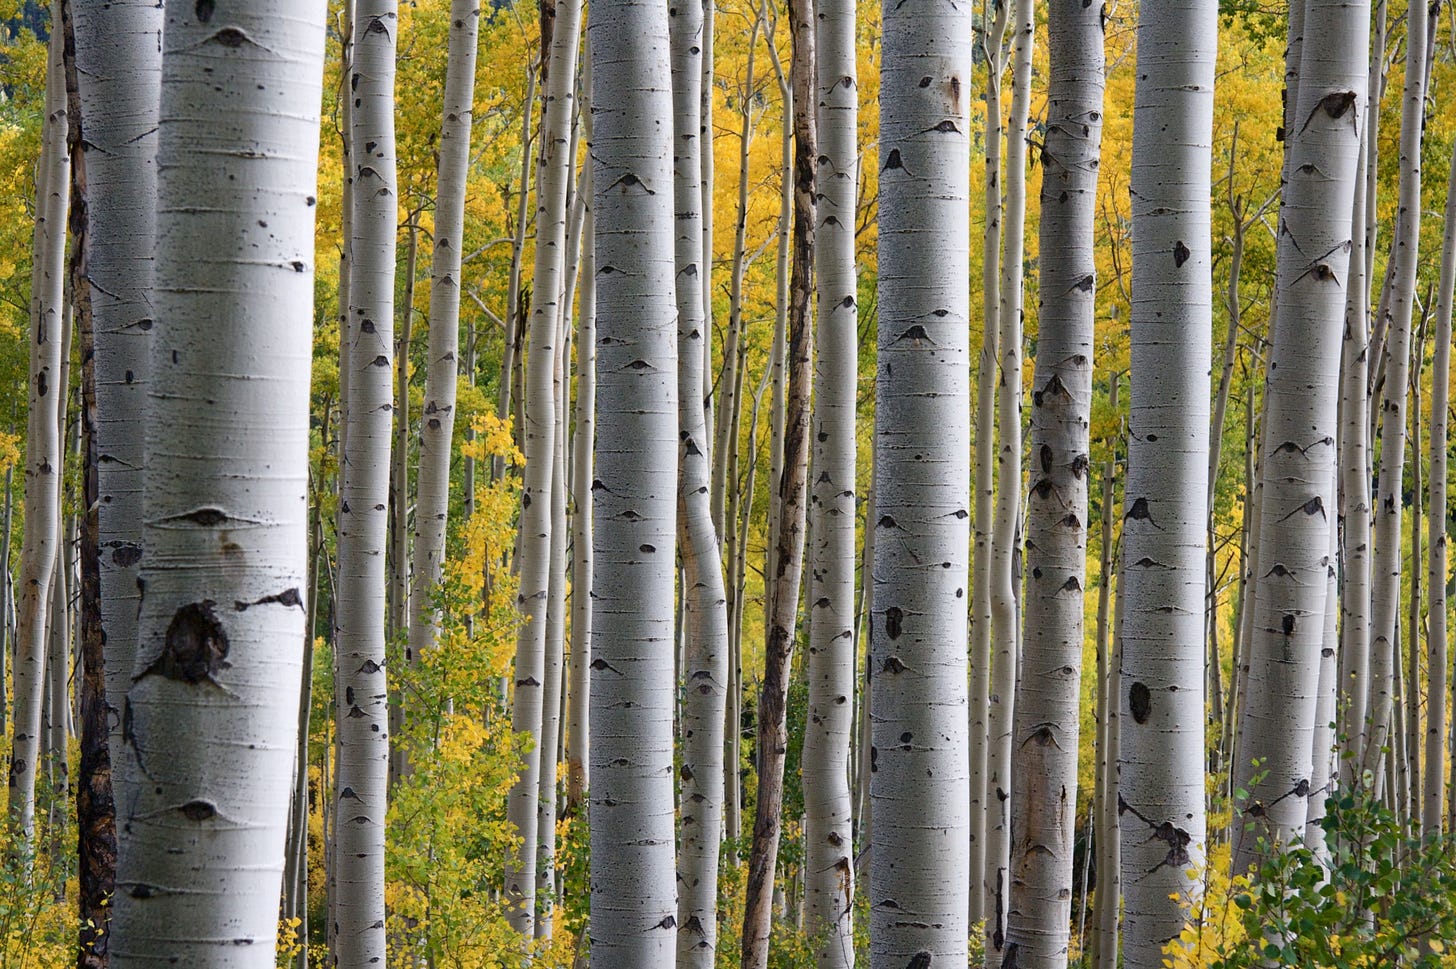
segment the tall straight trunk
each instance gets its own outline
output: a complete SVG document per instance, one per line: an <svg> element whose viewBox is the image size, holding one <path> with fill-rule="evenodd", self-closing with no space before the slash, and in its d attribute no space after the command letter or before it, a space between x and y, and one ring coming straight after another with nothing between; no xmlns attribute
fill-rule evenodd
<svg viewBox="0 0 1456 969"><path fill-rule="evenodd" d="M818 969L851 969L854 962L853 904L854 888L852 801L850 785L856 654L856 419L858 363L857 281L855 263L855 214L858 188L856 22L856 0L818 0L816 21L818 162L815 243L817 318L816 395L813 418L810 585L807 602L811 603L808 659L809 702L801 762L805 809L805 932L817 942Z"/></svg>
<svg viewBox="0 0 1456 969"><path fill-rule="evenodd" d="M218 9L176 3L166 11L159 120L156 282L146 440L141 613L133 681L123 704L124 733L141 777L132 802L120 804L128 834L121 843L110 955L114 966L272 967L295 751L308 545L307 485L315 208L326 4L259 0Z"/></svg>
<svg viewBox="0 0 1456 969"><path fill-rule="evenodd" d="M409 655L417 660L438 641L441 618L433 603L442 572L449 508L450 462L459 374L459 327L464 219L469 164L479 17L479 0L452 0L438 157L431 272L428 350L425 395L421 419L409 604Z"/></svg>
<svg viewBox="0 0 1456 969"><path fill-rule="evenodd" d="M1325 603L1322 617L1321 640L1316 679L1317 686L1311 744L1312 766L1305 806L1305 822L1302 834L1304 842L1323 860L1328 858L1323 826L1326 801L1333 792L1336 776L1336 738L1335 727L1338 716L1338 693L1339 597L1338 588L1339 532L1337 515L1331 514L1326 524L1327 552L1325 567ZM1331 492L1338 495L1338 466L1332 471Z"/></svg>
<svg viewBox="0 0 1456 969"><path fill-rule="evenodd" d="M496 413L499 420L517 417L514 405L514 394L520 392L514 380L520 349L520 288L526 240L529 233L530 178L537 142L533 135L533 122L539 64L533 58L526 67L526 91L522 106L520 143L519 187L514 215L514 232L512 238L512 257L508 273L506 310L503 321L504 339ZM504 456L496 456L492 461L492 480L499 481L504 472ZM512 428L515 439L519 442L522 429L518 421Z"/></svg>
<svg viewBox="0 0 1456 969"><path fill-rule="evenodd" d="M394 126L394 84L398 25L397 0L357 0L350 71L353 210L349 291L349 394L344 404L345 446L337 521L338 556L335 618L339 681L336 685L339 750L334 795L337 807L335 866L335 956L341 969L362 969L385 959L384 853L390 744L386 675L386 553L390 472L394 296L398 203Z"/></svg>
<svg viewBox="0 0 1456 969"><path fill-rule="evenodd" d="M1014 712L1013 762L1011 876L1005 961L1016 966L1066 969L1073 890L1084 617L1093 346L1095 323L1095 223L1105 75L1102 12L1077 0L1055 0L1048 9L1050 80L1040 217L1040 318L1032 408L1027 567L1031 578L1026 597L1023 665L1038 673L1021 679Z"/></svg>
<svg viewBox="0 0 1456 969"><path fill-rule="evenodd" d="M594 498L590 817L592 908L591 959L594 969L632 969L673 964L676 936L673 761L674 537L678 450L676 321L673 232L674 209L668 9L657 2L628 1L591 7L589 26L595 84L613 96L596 100L592 148L597 270L598 443Z"/></svg>
<svg viewBox="0 0 1456 969"><path fill-rule="evenodd" d="M1368 471L1370 414L1367 394L1369 335L1368 277L1366 273L1366 230L1367 184L1363 176L1368 163L1369 139L1365 139L1360 152L1361 177L1357 179L1353 198L1349 276L1341 367L1341 426L1339 443L1341 519L1343 530L1340 673L1340 787L1352 790L1360 776L1368 734L1367 712L1369 699L1371 576L1371 483ZM1375 120L1375 105L1368 103L1366 126Z"/></svg>
<svg viewBox="0 0 1456 969"><path fill-rule="evenodd" d="M1427 584L1428 606L1427 627L1428 693L1422 835L1430 841L1440 836L1445 803L1445 765L1450 756L1445 748L1448 704L1447 545L1447 497L1449 378L1452 334L1453 291L1456 287L1456 151L1453 154L1448 184L1438 296L1436 307L1431 402Z"/></svg>
<svg viewBox="0 0 1456 969"><path fill-rule="evenodd" d="M576 352L577 394L575 405L571 474L572 528L571 659L566 736L567 788L566 811L573 814L579 811L588 790L590 670L593 644L591 600L594 526L591 487L594 477L596 354L595 306L596 276L593 168L588 158L581 171L579 192L586 203L583 211L581 273L577 315ZM589 53L582 67L580 114L583 140L590 146L593 135L591 108L592 79Z"/></svg>
<svg viewBox="0 0 1456 969"><path fill-rule="evenodd" d="M1369 36L1369 4L1344 0L1305 0L1304 27L1322 41L1306 47L1300 70L1295 126L1290 135L1276 281L1279 318L1273 339L1267 383L1260 564L1254 592L1254 636L1248 645L1249 689L1240 716L1241 745L1233 768L1235 789L1249 792L1234 847L1234 870L1241 873L1257 859L1256 835L1264 835L1270 848L1284 847L1304 832L1313 765L1311 758L1325 626L1331 521L1336 506L1335 479L1342 324L1346 305L1352 210L1365 105L1363 85Z"/></svg>
<svg viewBox="0 0 1456 969"><path fill-rule="evenodd" d="M1101 562L1097 620L1098 662L1097 701L1099 734L1096 755L1094 809L1096 820L1094 840L1097 880L1094 917L1093 969L1116 969L1121 881L1120 840L1117 795L1118 733L1118 677L1121 624L1112 617L1113 539L1115 516L1115 482L1118 440L1116 434L1108 441L1108 458L1104 466L1101 494ZM1115 416L1119 414L1120 373L1112 376L1108 401Z"/></svg>
<svg viewBox="0 0 1456 969"><path fill-rule="evenodd" d="M765 969L768 958L777 855L782 828L783 776L788 743L787 710L791 658L796 637L805 540L813 345L813 285L816 208L817 127L816 122L816 20L812 0L788 0L793 59L790 68L793 137L791 269L784 350L787 373L780 472L771 478L777 522L771 521L769 571L765 578L765 671L757 711L758 788L746 890L742 958L743 969Z"/></svg>
<svg viewBox="0 0 1456 969"><path fill-rule="evenodd" d="M871 964L875 969L968 964L969 884L964 875L969 855L969 775L966 660L970 538L969 247L969 90L972 68L972 11L969 5L937 7L934 12L886 1L881 98L878 367L875 416L875 537L872 624L873 711L872 746Z"/></svg>
<svg viewBox="0 0 1456 969"><path fill-rule="evenodd" d="M1123 949L1128 969L1161 967L1163 945L1184 926L1183 897L1197 890L1190 873L1202 863L1205 841L1203 663L1202 630L1211 355L1210 226L1209 186L1217 9L1215 0L1188 0L1173 4L1146 4L1140 9L1132 177L1131 417L1124 519L1122 592L1125 597L1119 705L1119 805L1125 910Z"/></svg>
<svg viewBox="0 0 1456 969"><path fill-rule="evenodd" d="M1001 91L1005 62L1004 43L1009 9L1003 0L996 0L994 18L984 39L983 53L988 67L984 98L986 114L984 228L982 242L982 330L977 369L974 535L972 578L970 681L969 688L971 815L969 877L971 922L980 921L986 913L986 851L989 810L987 784L993 617L991 591L993 560L992 547L995 507L995 417L1000 287L1002 127L1001 116Z"/></svg>
<svg viewBox="0 0 1456 969"><path fill-rule="evenodd" d="M400 316L394 348L395 381L392 411L394 438L390 458L386 628L388 648L392 650L403 644L405 665L413 666L416 660L409 644L410 579L409 574L409 455L412 428L409 398L411 344L413 333L415 284L418 264L420 227L414 212L409 215L403 272L402 297L396 306ZM402 742L405 717L404 697L396 691L389 699L389 734L394 739L390 744L388 784L390 791L409 770L408 754Z"/></svg>
<svg viewBox="0 0 1456 969"><path fill-rule="evenodd" d="M713 392L713 340L714 336L713 275L715 244L714 219L715 166L713 117L715 97L715 0L702 0L702 13L700 35L700 74L697 85L699 99L698 112L699 197L703 200L701 223L701 242L702 262L700 286L703 300L702 378L705 416L705 446L709 451L708 458L711 475L716 428ZM718 529L717 537L720 548L724 541L724 534ZM714 516L715 530L721 525ZM711 510L711 484L710 480L710 514Z"/></svg>
<svg viewBox="0 0 1456 969"><path fill-rule="evenodd" d="M33 240L30 312L29 402L25 462L26 481L15 660L13 669L14 721L9 783L9 818L15 842L28 845L33 837L37 773L40 758L48 607L60 540L59 495L64 456L56 399L66 391L60 383L67 217L70 188L70 167L66 144L69 120L62 52L64 33L56 30L49 45L46 102L41 155L36 172L36 216ZM61 24L61 0L54 0L53 23Z"/></svg>
<svg viewBox="0 0 1456 969"><path fill-rule="evenodd" d="M1378 495L1375 502L1375 544L1372 581L1372 628L1369 715L1371 726L1363 763L1379 775L1380 750L1386 744L1392 711L1392 678L1396 664L1393 653L1400 608L1401 544L1407 384L1421 217L1421 182L1420 159L1423 133L1427 18L1418 15L1407 18L1407 49L1402 103L1396 236L1391 258L1393 276L1390 317L1386 326L1389 352L1380 421L1381 452Z"/></svg>
<svg viewBox="0 0 1456 969"><path fill-rule="evenodd" d="M985 962L987 969L997 969L1004 960L1010 901L1011 813L1014 707L1020 648L1018 571L1022 474L1021 414L1023 379L1024 252L1027 139L1036 12L1032 0L1015 0L1012 27L1012 59L1013 87L1010 116L1006 128L1004 243L997 314L999 355L997 492L992 548L992 615L995 656L993 663L985 798L988 811L985 868Z"/></svg>
<svg viewBox="0 0 1456 969"><path fill-rule="evenodd" d="M1423 565L1422 532L1422 511L1423 487L1421 462L1422 424L1421 376L1428 318L1434 295L1429 289L1421 307L1421 317L1411 349L1409 428L1408 446L1411 475L1412 512L1410 530L1409 587L1405 647L1404 730L1405 772L1408 795L1406 800L1409 831L1419 831L1422 806L1420 758L1421 746L1421 618Z"/></svg>
<svg viewBox="0 0 1456 969"><path fill-rule="evenodd" d="M518 607L522 615L513 676L512 731L531 734L534 744L523 755L523 768L509 796L508 817L522 841L504 876L513 926L525 935L533 935L538 839L537 819L541 757L555 755L542 748L543 686L546 676L546 629L551 577L552 487L556 434L554 376L559 343L567 218L567 187L572 160L568 151L575 94L575 77L581 18L580 0L557 0L548 51L543 51L545 87L536 180L536 245L525 366L524 478L519 536L519 578Z"/></svg>
<svg viewBox="0 0 1456 969"><path fill-rule="evenodd" d="M706 423L704 349L709 334L703 289L706 261L703 219L708 207L702 193L701 135L703 6L690 0L673 10L670 26L674 137L673 167L675 210L674 229L678 356L678 441L677 536L683 571L684 649L682 675L682 758L680 770L680 848L678 861L677 966L713 969L717 947L718 868L723 812L725 708L728 682L729 629L722 557L711 507L711 430Z"/></svg>

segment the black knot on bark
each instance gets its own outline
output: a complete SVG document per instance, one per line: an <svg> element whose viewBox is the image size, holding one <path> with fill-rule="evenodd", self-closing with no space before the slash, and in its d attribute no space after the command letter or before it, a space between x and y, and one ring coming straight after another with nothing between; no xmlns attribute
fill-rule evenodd
<svg viewBox="0 0 1456 969"><path fill-rule="evenodd" d="M211 599L182 606L174 615L165 634L163 651L148 670L169 678L192 684L214 679L217 673L227 668L228 638L214 610L216 603Z"/></svg>

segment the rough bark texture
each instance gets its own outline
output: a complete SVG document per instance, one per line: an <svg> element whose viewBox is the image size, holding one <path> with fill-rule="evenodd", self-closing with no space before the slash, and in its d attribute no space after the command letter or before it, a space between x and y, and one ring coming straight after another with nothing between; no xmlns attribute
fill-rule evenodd
<svg viewBox="0 0 1456 969"><path fill-rule="evenodd" d="M878 353L875 422L875 542L871 645L873 719L870 777L873 819L870 884L871 964L876 969L967 964L969 884L964 876L969 852L969 774L966 666L970 536L969 263L969 105L972 62L972 11L968 5L922 8L887 2L883 9L884 37L881 100Z"/></svg>
<svg viewBox="0 0 1456 969"><path fill-rule="evenodd" d="M348 346L349 393L344 401L345 442L337 523L338 557L335 618L339 681L336 690L339 747L334 795L336 806L334 954L341 969L363 969L385 959L384 852L390 743L386 677L385 600L391 434L394 295L398 206L394 128L394 85L398 22L396 0L357 0L350 67L352 219Z"/></svg>
<svg viewBox="0 0 1456 969"><path fill-rule="evenodd" d="M122 704L122 731L142 782L118 809L123 829L110 951L112 966L273 967L295 750L306 576L308 455L314 232L326 4L261 0L218 8L177 3L167 9L159 122L156 290L146 431L142 583L138 649L130 689Z"/></svg>
<svg viewBox="0 0 1456 969"><path fill-rule="evenodd" d="M1234 869L1242 872L1257 857L1257 837L1264 836L1270 846L1285 845L1304 832L1312 786L1312 753L1325 626L1336 466L1337 415L1343 323L1345 315L1354 192L1365 112L1364 83L1369 34L1369 5L1347 0L1308 0L1302 5L1304 30L1320 35L1321 43L1304 45L1289 148L1276 281L1278 313L1267 379L1260 564L1254 587L1254 635L1248 645L1249 689L1241 711L1239 752L1233 767L1235 789L1250 792L1246 802L1235 807L1243 820L1235 826Z"/></svg>
<svg viewBox="0 0 1456 969"><path fill-rule="evenodd" d="M598 400L597 469L592 489L595 504L590 791L592 916L591 957L594 969L636 969L673 964L676 935L673 760L674 545L678 443L671 126L659 123L672 112L667 6L650 0L623 0L590 8L589 28L595 84L613 96L597 100L592 148L596 239Z"/></svg>
<svg viewBox="0 0 1456 969"><path fill-rule="evenodd" d="M1125 910L1123 951L1128 969L1156 969L1162 965L1162 946L1184 926L1182 898L1197 888L1189 872L1202 862L1205 840L1204 775L1203 638L1206 496L1211 363L1210 218L1209 187L1217 10L1216 0L1180 0L1141 6L1138 29L1138 65L1132 171L1131 417L1124 522L1122 591L1125 598L1119 706L1121 835Z"/></svg>
<svg viewBox="0 0 1456 969"><path fill-rule="evenodd" d="M809 706L801 764L805 804L805 932L818 942L818 969L850 969L854 964L853 931L854 868L850 774L856 658L856 539L857 280L855 266L855 218L858 182L856 24L856 0L818 0L816 25L818 154L816 247L817 345L810 515L810 633L808 658Z"/></svg>
<svg viewBox="0 0 1456 969"><path fill-rule="evenodd" d="M1023 667L1015 708L1011 866L1011 885L1006 962L1028 969L1066 967L1073 883L1084 617L1096 276L1094 239L1104 85L1102 12L1077 0L1054 0L1048 9L1050 80L1041 195L1039 336L1032 396L1031 443Z"/></svg>

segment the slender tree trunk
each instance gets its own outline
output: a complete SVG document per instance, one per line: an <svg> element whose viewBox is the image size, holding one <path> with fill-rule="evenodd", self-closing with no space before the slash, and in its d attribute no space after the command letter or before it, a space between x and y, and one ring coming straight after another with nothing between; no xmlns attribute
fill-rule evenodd
<svg viewBox="0 0 1456 969"><path fill-rule="evenodd" d="M1306 819L1302 834L1305 842L1323 862L1328 860L1323 826L1326 799L1334 792L1336 741L1335 727L1338 716L1338 651L1339 585L1338 580L1339 538L1338 515L1331 514L1327 523L1327 547L1325 602L1322 620L1322 633L1316 680L1317 688L1312 735L1312 769L1306 801ZM1338 466L1332 471L1331 494L1338 496Z"/></svg>
<svg viewBox="0 0 1456 969"><path fill-rule="evenodd" d="M1217 4L1211 0L1189 0L1181 3L1143 5L1139 15L1137 77L1132 175L1133 269L1131 323L1132 404L1125 499L1122 591L1126 596L1119 705L1119 804L1125 912L1123 951L1128 969L1161 967L1163 944L1183 927L1182 897L1197 890L1190 873L1202 863L1205 839L1202 615L1205 561L1211 324L1209 195Z"/></svg>
<svg viewBox="0 0 1456 969"><path fill-rule="evenodd" d="M1394 652L1400 605L1402 494L1405 442L1405 409L1421 215L1421 183L1420 158L1423 132L1427 19L1417 15L1408 18L1406 67L1402 100L1397 231L1392 254L1393 278L1390 318L1386 328L1389 353L1383 402L1380 414L1381 458L1379 476L1379 494L1375 506L1375 545L1372 581L1372 633L1369 714L1371 733L1363 763L1379 775L1380 750L1386 744L1392 711L1392 678L1395 666Z"/></svg>
<svg viewBox="0 0 1456 969"><path fill-rule="evenodd" d="M114 966L273 967L293 762L307 565L307 487L314 233L326 4L259 0L216 10L178 3L167 10L159 123L155 311L146 431L142 581L145 585L133 682L123 704L123 732L143 782L121 809L128 834L121 844L110 955Z"/></svg>
<svg viewBox="0 0 1456 969"><path fill-rule="evenodd" d="M972 63L972 11L969 5L925 9L885 3L881 99L878 365L875 418L875 549L872 621L873 711L871 780L874 820L871 866L871 965L876 969L967 964L969 885L966 876L970 829L966 659L970 537L969 250L969 104Z"/></svg>
<svg viewBox="0 0 1456 969"><path fill-rule="evenodd" d="M812 296L816 218L816 168L818 156L815 110L816 96L815 18L812 0L788 0L793 59L790 70L793 139L791 279L787 309L787 390L784 407L781 472L772 478L777 525L771 529L770 570L766 576L765 671L758 707L758 788L745 903L742 969L765 969L768 957L772 901L782 820L783 774L788 741L787 712L790 666L796 633L805 539L813 344Z"/></svg>
<svg viewBox="0 0 1456 969"><path fill-rule="evenodd" d="M392 411L394 440L390 456L388 548L388 575L386 625L388 649L394 650L403 645L405 666L413 668L418 658L410 648L409 503L409 454L412 431L409 396L411 343L413 338L414 302L420 231L416 214L409 215L403 272L404 278L402 296L396 308L401 313L394 348L395 381ZM408 753L404 746L405 698L397 690L389 699L389 733L392 738L389 755L389 788L391 792L402 776L409 772Z"/></svg>
<svg viewBox="0 0 1456 969"><path fill-rule="evenodd" d="M1120 605L1117 609L1117 621L1112 618L1113 544L1115 505L1115 481L1118 439L1116 434L1108 441L1108 458L1104 466L1101 497L1101 561L1097 624L1099 670L1097 699L1099 732L1096 762L1095 798L1096 828L1095 838L1097 883L1094 916L1096 942L1092 964L1095 969L1116 969L1121 891L1121 852L1117 798L1118 732L1118 674L1120 663ZM1112 375L1108 402L1115 416L1119 414L1118 402L1121 374Z"/></svg>
<svg viewBox="0 0 1456 969"><path fill-rule="evenodd" d="M508 275L504 336L496 417L503 421L516 415L513 393L518 392L514 379L520 348L520 286L529 221L530 180L536 142L532 135L532 127L538 75L537 64L533 61L526 66L526 94L522 105L519 189L514 217L515 231L512 240L512 258ZM499 481L504 473L504 456L496 456L492 462L492 480ZM523 428L518 420L513 427L515 439L520 441ZM544 62L548 52L543 51L541 57Z"/></svg>
<svg viewBox="0 0 1456 969"><path fill-rule="evenodd" d="M1428 315L1433 303L1433 293L1428 290L1426 299L1421 305L1421 320L1412 346L1409 382L1409 459L1411 470L1411 508L1408 617L1406 628L1410 631L1406 640L1404 743L1408 829L1419 832L1422 806L1420 758L1421 748L1421 612L1423 560L1422 539L1422 511L1423 487L1421 462L1422 428L1421 378Z"/></svg>
<svg viewBox="0 0 1456 969"><path fill-rule="evenodd" d="M805 932L816 941L818 969L850 969L854 965L852 796L850 786L856 655L856 419L858 363L857 281L855 263L855 212L858 188L856 22L856 0L818 0L816 30L817 72L815 94L819 140L815 248L818 343L812 465L810 585L809 702L801 764L805 806Z"/></svg>
<svg viewBox="0 0 1456 969"><path fill-rule="evenodd" d="M334 954L340 969L364 969L385 959L384 854L390 744L386 677L385 602L391 431L394 292L398 202L394 129L394 81L398 24L396 0L357 0L350 71L353 203L350 276L349 394L344 406L346 434L338 515L338 571L335 618L340 683L336 684L339 749L336 781L335 924Z"/></svg>
<svg viewBox="0 0 1456 969"><path fill-rule="evenodd" d="M1435 315L1434 359L1432 371L1429 486L1428 595L1428 716L1425 743L1425 772L1422 835L1428 840L1439 838L1445 801L1446 723L1448 706L1447 553L1447 496L1449 380L1452 333L1453 290L1456 286L1456 152L1453 152L1448 186L1439 287Z"/></svg>
<svg viewBox="0 0 1456 969"><path fill-rule="evenodd" d="M1011 878L1005 962L1023 968L1066 969L1074 872L1084 616L1093 347L1095 323L1095 224L1104 81L1102 11L1075 0L1055 0L1048 9L1050 80L1041 195L1039 331L1032 408L1027 563L1031 578L1026 598L1023 664L1036 674L1021 679L1015 704L1013 761Z"/></svg>
<svg viewBox="0 0 1456 969"><path fill-rule="evenodd" d="M1005 63L1004 40L1009 12L1005 0L994 0L995 16L984 39L983 53L987 64L985 158L985 225L983 234L982 301L983 322L977 374L973 581L971 614L970 731L971 826L969 875L970 891L970 918L973 923L986 917L986 851L989 810L987 784L993 621L991 588L994 557L992 551L995 505L995 422L1001 259L1001 160L1003 129L1001 118L1001 89Z"/></svg>
<svg viewBox="0 0 1456 969"><path fill-rule="evenodd" d="M709 969L715 964L718 934L718 868L723 809L725 708L728 682L728 619L722 557L711 507L711 432L705 416L704 349L708 334L703 286L706 262L703 220L705 213L701 143L703 9L700 3L688 2L674 9L670 25L673 89L675 237L675 265L678 355L678 445L677 536L683 571L684 646L682 676L682 760L680 770L680 851L678 860L677 967Z"/></svg>
<svg viewBox="0 0 1456 969"><path fill-rule="evenodd" d="M519 535L520 557L518 605L523 619L517 641L512 714L512 731L530 733L535 743L524 755L524 766L509 797L508 818L523 842L505 873L513 927L527 936L533 934L538 840L537 815L542 756L555 756L542 747L547 616L551 578L552 490L556 426L553 381L560 336L562 278L564 273L568 177L574 159L568 157L581 13L579 0L557 0L549 52L544 52L544 102L537 169L536 244L526 362L524 452L526 460Z"/></svg>
<svg viewBox="0 0 1456 969"><path fill-rule="evenodd" d="M671 103L668 10L663 4L628 1L591 7L590 38L595 82L613 97L597 101L592 149L597 251L598 462L595 476L591 749L592 966L596 969L629 969L672 965L675 946L673 739L674 535L678 453L676 321L674 277Z"/></svg>
<svg viewBox="0 0 1456 969"><path fill-rule="evenodd" d="M46 108L42 137L42 151L36 174L36 217L31 278L29 392L23 533L15 656L12 678L15 707L9 786L9 808L13 845L27 850L33 838L37 772L40 760L48 608L60 541L59 494L64 458L56 396L66 392L60 383L67 220L71 170L66 145L69 120L63 61L63 31L53 31L48 58ZM53 0L53 23L61 23L61 0Z"/></svg>
<svg viewBox="0 0 1456 969"><path fill-rule="evenodd" d="M1004 960L1010 901L1011 811L1014 707L1020 648L1018 572L1022 473L1021 413L1023 378L1022 340L1027 132L1035 28L1033 0L1015 0L1012 28L1013 90L1006 145L1004 230L1005 236L998 310L1000 377L998 392L998 466L995 523L992 544L992 617L995 637L986 795L988 812L985 870L986 969L997 969Z"/></svg>

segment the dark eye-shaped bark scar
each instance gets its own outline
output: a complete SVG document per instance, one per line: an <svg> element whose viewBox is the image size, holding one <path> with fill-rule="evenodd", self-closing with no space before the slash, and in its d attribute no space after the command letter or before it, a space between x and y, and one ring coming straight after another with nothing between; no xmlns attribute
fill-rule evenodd
<svg viewBox="0 0 1456 969"><path fill-rule="evenodd" d="M161 653L134 679L134 683L153 674L192 685L207 683L232 697L237 696L218 682L217 676L231 666L227 658L229 650L228 636L213 608L217 605L212 599L182 605L174 615L165 634Z"/></svg>

